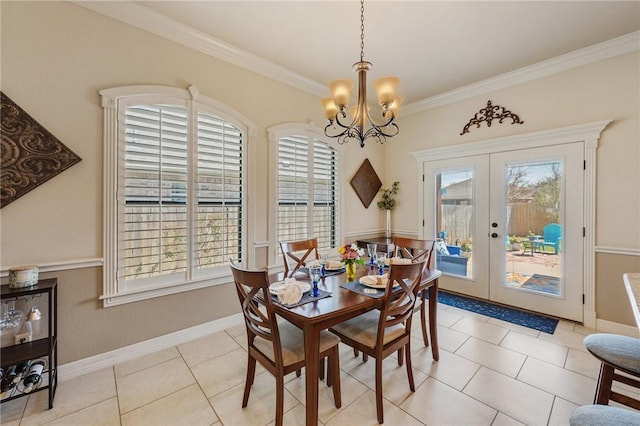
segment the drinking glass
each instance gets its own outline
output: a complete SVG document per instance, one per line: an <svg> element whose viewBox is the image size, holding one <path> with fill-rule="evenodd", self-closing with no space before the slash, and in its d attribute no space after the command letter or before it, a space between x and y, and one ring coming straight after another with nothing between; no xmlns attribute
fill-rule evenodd
<svg viewBox="0 0 640 426"><path fill-rule="evenodd" d="M318 283L321 277L322 266L315 264L310 266L309 267L309 275L312 282L313 288L313 297L317 297L318 295Z"/></svg>
<svg viewBox="0 0 640 426"><path fill-rule="evenodd" d="M387 254L385 253L378 253L377 256L376 261L378 268L378 274L383 276L384 272L384 268L386 265Z"/></svg>
<svg viewBox="0 0 640 426"><path fill-rule="evenodd" d="M328 254L327 252L321 252L319 257L320 257L319 261L321 268L321 275L324 276L326 275L326 266L327 262Z"/></svg>
<svg viewBox="0 0 640 426"><path fill-rule="evenodd" d="M377 244L375 243L368 243L367 246L368 253L370 257L370 264L374 264L376 259Z"/></svg>

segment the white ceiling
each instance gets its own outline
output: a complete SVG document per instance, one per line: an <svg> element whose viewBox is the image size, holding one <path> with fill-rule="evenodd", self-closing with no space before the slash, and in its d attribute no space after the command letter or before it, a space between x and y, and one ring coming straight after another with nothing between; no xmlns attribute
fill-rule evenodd
<svg viewBox="0 0 640 426"><path fill-rule="evenodd" d="M402 79L399 91L405 98L405 103L415 102L447 92L640 30L640 1L394 1L366 0L365 5L365 59L373 63L368 82L383 75L394 75ZM135 7L136 13L127 13L122 19L136 26L141 20L156 21L154 32L161 33L168 23L177 21L201 38L212 39L242 54L247 52L294 73L297 78L307 81L319 91L332 80L340 78L356 79L350 66L360 59L360 6L357 0L327 1L263 1L174 1L114 2L110 3L130 3L129 7Z"/></svg>

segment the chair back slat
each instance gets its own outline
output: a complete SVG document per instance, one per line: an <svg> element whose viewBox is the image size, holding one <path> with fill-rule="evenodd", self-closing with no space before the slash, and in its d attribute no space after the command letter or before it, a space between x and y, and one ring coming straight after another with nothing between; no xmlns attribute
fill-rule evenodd
<svg viewBox="0 0 640 426"><path fill-rule="evenodd" d="M291 277L302 267L306 266L307 259L311 256L310 260L318 260L319 258L317 238L310 239L287 242L280 242L280 247L284 263L284 272L286 277Z"/></svg>
<svg viewBox="0 0 640 426"><path fill-rule="evenodd" d="M426 262L426 269L430 269L432 255L435 245L435 240L424 240L399 237L394 237L394 256L411 259L412 262L419 262L425 260Z"/></svg>
<svg viewBox="0 0 640 426"><path fill-rule="evenodd" d="M229 265L232 271L233 277L246 327L250 346L256 336L258 336L272 342L274 347L274 353L277 357L281 356L281 348L280 341L275 313L269 291L269 283L267 271L251 271L241 269L233 263L230 258ZM263 299L262 303L258 302L257 297Z"/></svg>
<svg viewBox="0 0 640 426"><path fill-rule="evenodd" d="M426 259L415 263L407 264L395 264L390 265L389 274L389 280L383 298L383 305L381 309L381 320L379 321L378 336L378 344L382 344L384 337L384 329L399 324L404 324L408 331L410 327L413 312L422 275L426 265ZM395 283L399 284L400 290L393 287Z"/></svg>

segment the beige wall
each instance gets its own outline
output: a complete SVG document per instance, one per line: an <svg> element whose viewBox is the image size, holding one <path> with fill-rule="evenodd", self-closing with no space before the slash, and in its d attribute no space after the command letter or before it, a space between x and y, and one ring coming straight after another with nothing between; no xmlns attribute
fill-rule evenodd
<svg viewBox="0 0 640 426"><path fill-rule="evenodd" d="M252 220L247 244L252 249L254 242L268 241L268 143L265 129L281 123L314 121L322 126L323 120L318 98L68 3L52 2L1 2L1 53L0 84L3 91L82 158L78 164L0 211L0 269L26 263L42 265L102 258L102 113L98 91L105 88L136 84L158 84L184 88L193 83L204 94L234 108L257 125L258 134L249 150ZM598 244L637 250L640 246L640 207L638 75L638 54L630 54L444 107L400 118L401 133L384 147L372 143L362 150L356 145L347 146L342 159L345 167L344 232L349 242L354 236L383 230L384 216L374 205L365 210L347 182L365 158L369 158L386 186L394 180L401 180L398 209L394 210L393 227L402 233L417 233L417 165L408 152L429 148L606 119L616 120L604 133L598 153ZM236 313L234 292L230 284L104 309L98 299L102 291L101 267L42 274L58 277L60 289L60 364L67 363ZM461 128L488 99L512 109L526 122L520 126L500 125L473 130L471 134L460 138ZM608 293L603 291L599 269L597 290L599 317L616 321L619 317L609 310ZM259 267L266 263L266 249L251 254ZM618 277L629 264L615 265L609 276ZM630 317L622 316L619 321L632 325Z"/></svg>

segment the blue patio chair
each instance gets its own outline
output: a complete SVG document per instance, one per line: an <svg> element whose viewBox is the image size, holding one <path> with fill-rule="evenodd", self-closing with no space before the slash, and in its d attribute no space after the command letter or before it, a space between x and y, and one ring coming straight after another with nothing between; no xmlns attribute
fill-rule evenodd
<svg viewBox="0 0 640 426"><path fill-rule="evenodd" d="M537 244L541 251L544 251L545 247L552 247L554 250L554 254L559 254L561 247L561 225L554 223L544 225L543 230L543 237L544 241Z"/></svg>

